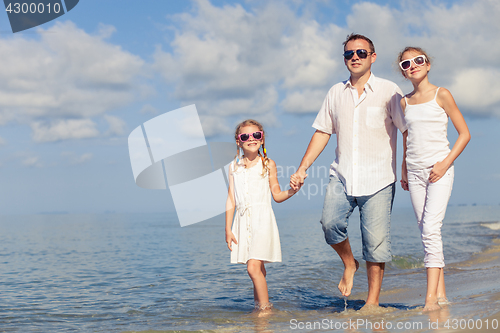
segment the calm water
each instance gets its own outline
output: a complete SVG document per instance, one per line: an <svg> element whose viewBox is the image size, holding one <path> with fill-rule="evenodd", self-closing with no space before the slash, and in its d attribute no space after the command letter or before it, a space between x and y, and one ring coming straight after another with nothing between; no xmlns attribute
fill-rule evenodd
<svg viewBox="0 0 500 333"><path fill-rule="evenodd" d="M60 215L2 216L0 222L0 332L113 332L159 330L194 330L251 331L256 329L251 313L253 305L252 286L244 265L231 265L225 241L222 217L184 228L180 227L174 214L150 214L134 215ZM283 263L267 264L270 295L275 307L284 313L308 316L324 312L340 312L344 310L344 299L339 297L336 285L342 274L342 264L325 243L319 221L319 211L303 212L276 211L282 245ZM480 226L482 222L499 222L500 206L490 207L449 207L443 230L446 263L463 261L490 244L500 231ZM407 273L423 271L423 253L412 209L395 209L393 213L392 234L394 261L387 266L384 288L404 288L412 278L422 279L425 275ZM358 218L352 216L350 234L355 256L361 258ZM271 330L286 331L289 319L277 316L269 323ZM366 291L366 272L363 264L356 278L356 292ZM354 300L348 303L348 308L359 309L364 303ZM402 309L411 309L411 304L394 304Z"/></svg>

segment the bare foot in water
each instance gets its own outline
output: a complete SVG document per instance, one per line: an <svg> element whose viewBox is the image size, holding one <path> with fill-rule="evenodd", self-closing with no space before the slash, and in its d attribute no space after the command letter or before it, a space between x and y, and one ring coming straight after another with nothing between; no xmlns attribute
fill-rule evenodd
<svg viewBox="0 0 500 333"><path fill-rule="evenodd" d="M343 276L338 286L338 288L342 295L346 297L350 295L353 285L354 273L358 270L359 266L359 262L355 259L354 258L355 264L355 266L346 266L344 270Z"/></svg>
<svg viewBox="0 0 500 333"><path fill-rule="evenodd" d="M445 305L449 305L450 303L446 297L438 297L437 299L437 303L441 306Z"/></svg>
<svg viewBox="0 0 500 333"><path fill-rule="evenodd" d="M263 303L265 304L256 303L254 310L255 314L256 312L257 317L264 317L268 316L272 314L274 308L272 303Z"/></svg>
<svg viewBox="0 0 500 333"><path fill-rule="evenodd" d="M375 314L379 314L381 313L380 310L384 309L385 311L385 308L383 308L376 304L365 304L359 311L364 314L369 315Z"/></svg>
<svg viewBox="0 0 500 333"><path fill-rule="evenodd" d="M257 317L265 317L269 316L273 314L273 309L267 309L263 310L259 310L257 313Z"/></svg>
<svg viewBox="0 0 500 333"><path fill-rule="evenodd" d="M442 309L441 308L441 307L437 302L432 302L426 303L424 307L423 312L428 312L438 310Z"/></svg>

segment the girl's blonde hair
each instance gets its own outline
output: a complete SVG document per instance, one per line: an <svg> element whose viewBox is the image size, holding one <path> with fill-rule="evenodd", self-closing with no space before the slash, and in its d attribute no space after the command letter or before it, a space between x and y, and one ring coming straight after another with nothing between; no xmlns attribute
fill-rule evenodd
<svg viewBox="0 0 500 333"><path fill-rule="evenodd" d="M243 121L236 126L235 135L235 141L238 142L239 138L238 136L242 127L254 125L260 129L258 130L263 132L261 149L262 147L262 154L259 148L258 154L261 158L263 169L262 176L264 177L269 171L268 162L269 164L269 159L268 159L265 147L265 132L262 125L257 121L252 119L248 119ZM236 164L237 159L240 159L240 148L237 144L237 153L235 157L234 161L235 171L237 168L237 162Z"/></svg>
<svg viewBox="0 0 500 333"><path fill-rule="evenodd" d="M399 64L402 60L404 53L408 52L412 52L412 51L420 54L421 55L425 55L426 59L426 63L431 64L431 59L428 55L423 49L419 47L407 46L404 50L399 53L397 63L398 63L398 67L400 70L403 76L406 78L405 71L400 68L399 65Z"/></svg>

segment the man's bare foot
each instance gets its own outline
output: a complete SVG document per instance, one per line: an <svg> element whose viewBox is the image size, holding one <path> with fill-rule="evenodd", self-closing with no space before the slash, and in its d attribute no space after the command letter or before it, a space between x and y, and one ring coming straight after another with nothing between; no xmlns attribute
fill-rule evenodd
<svg viewBox="0 0 500 333"><path fill-rule="evenodd" d="M354 273L358 270L359 266L359 262L355 259L354 258L355 265L345 266L343 276L338 286L338 288L342 295L346 297L350 295L353 285Z"/></svg>
<svg viewBox="0 0 500 333"><path fill-rule="evenodd" d="M441 309L440 305L436 302L428 302L430 303L426 303L424 307L423 312L428 312L432 311L439 310Z"/></svg>
<svg viewBox="0 0 500 333"><path fill-rule="evenodd" d="M377 304L368 304L364 303L366 304L358 311L360 311L366 314L374 314L378 312L379 312L380 309L383 309Z"/></svg>

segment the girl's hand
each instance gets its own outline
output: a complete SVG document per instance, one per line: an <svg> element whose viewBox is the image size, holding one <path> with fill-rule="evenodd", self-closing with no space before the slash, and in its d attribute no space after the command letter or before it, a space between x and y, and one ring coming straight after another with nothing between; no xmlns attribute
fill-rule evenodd
<svg viewBox="0 0 500 333"><path fill-rule="evenodd" d="M232 251L232 242L235 242L233 243L238 244L236 239L234 235L231 231L227 231L229 232L226 232L226 242L229 249L230 250Z"/></svg>
<svg viewBox="0 0 500 333"><path fill-rule="evenodd" d="M294 190L295 192L298 191L293 188L299 188L300 181L299 180L297 177L298 176L292 175L290 178L290 186L291 188L293 184L293 186L292 190Z"/></svg>
<svg viewBox="0 0 500 333"><path fill-rule="evenodd" d="M429 181L432 183L436 182L444 176L449 167L449 165L443 161L434 164L429 176Z"/></svg>
<svg viewBox="0 0 500 333"><path fill-rule="evenodd" d="M407 182L407 177L402 177L401 181L399 182L401 182L401 186L405 191L409 191L408 180Z"/></svg>
<svg viewBox="0 0 500 333"><path fill-rule="evenodd" d="M404 191L409 191L408 178L407 165L406 161L407 145L407 141L408 131L406 130L403 134L403 148L404 148L402 165L401 174L401 185ZM404 111L406 104L405 99L401 99L401 105Z"/></svg>

